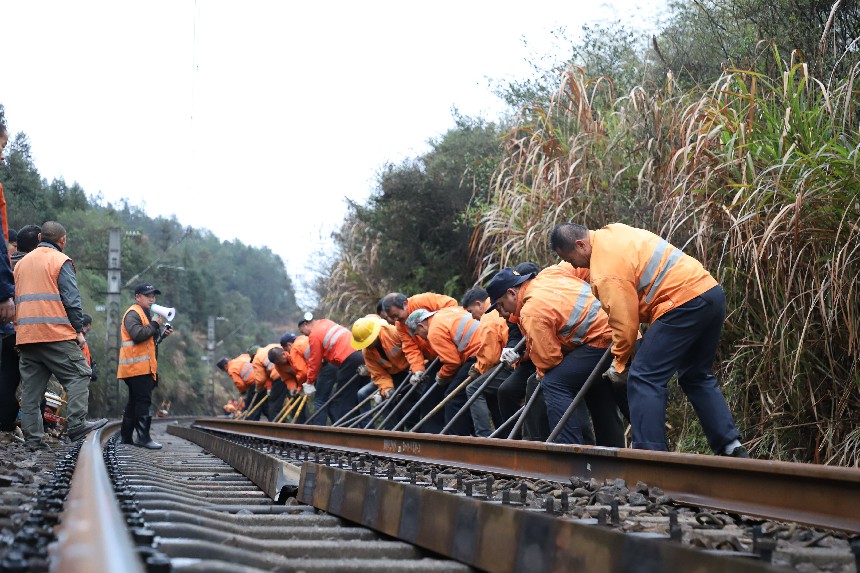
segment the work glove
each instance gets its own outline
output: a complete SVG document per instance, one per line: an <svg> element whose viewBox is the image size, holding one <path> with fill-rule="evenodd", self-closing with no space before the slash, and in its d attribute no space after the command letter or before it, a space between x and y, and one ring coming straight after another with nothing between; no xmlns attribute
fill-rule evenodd
<svg viewBox="0 0 860 573"><path fill-rule="evenodd" d="M375 405L376 405L380 404L383 400L384 398L381 392L377 392L373 397L372 401L373 401Z"/></svg>
<svg viewBox="0 0 860 573"><path fill-rule="evenodd" d="M410 377L409 382L414 385L418 384L424 380L426 374L425 370L412 373Z"/></svg>
<svg viewBox="0 0 860 573"><path fill-rule="evenodd" d="M481 376L481 372L478 369L476 365L472 365L469 370L468 373L468 377L474 380L480 376Z"/></svg>
<svg viewBox="0 0 860 573"><path fill-rule="evenodd" d="M306 382L302 384L302 391L303 395L308 396L309 396L313 395L316 391L315 386L312 384Z"/></svg>
<svg viewBox="0 0 860 573"><path fill-rule="evenodd" d="M366 365L362 364L357 367L356 373L357 372L359 376L364 377L370 376L369 375L369 371Z"/></svg>
<svg viewBox="0 0 860 573"><path fill-rule="evenodd" d="M501 353L501 361L505 363L506 365L511 366L520 359L520 354L512 348L504 348Z"/></svg>
<svg viewBox="0 0 860 573"><path fill-rule="evenodd" d="M436 384L437 384L441 386L447 386L450 382L452 378L439 375L437 375L435 379Z"/></svg>
<svg viewBox="0 0 860 573"><path fill-rule="evenodd" d="M619 373L616 369L613 363L608 370L603 374L603 378L607 379L613 384L626 384L629 372L629 368L625 369L623 372Z"/></svg>
<svg viewBox="0 0 860 573"><path fill-rule="evenodd" d="M394 388L386 388L388 389L381 390L380 393L383 399L389 399L393 393L394 392Z"/></svg>
<svg viewBox="0 0 860 573"><path fill-rule="evenodd" d="M94 361L91 366L92 373L91 374L90 380L93 381L97 381L98 377L97 365Z"/></svg>
<svg viewBox="0 0 860 573"><path fill-rule="evenodd" d="M288 398L292 399L293 398L298 394L298 392L297 388L291 388L287 390Z"/></svg>

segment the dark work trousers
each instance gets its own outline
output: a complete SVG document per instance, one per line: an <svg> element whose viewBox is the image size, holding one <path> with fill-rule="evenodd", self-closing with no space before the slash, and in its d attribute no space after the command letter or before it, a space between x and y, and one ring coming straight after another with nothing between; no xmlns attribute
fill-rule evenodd
<svg viewBox="0 0 860 573"><path fill-rule="evenodd" d="M624 447L624 427L612 391L611 384L601 377L591 387L584 400L572 414L556 439L556 443L575 444L587 443L584 430L589 426L589 411L598 446ZM541 382L550 426L554 428L605 353L607 349L583 345L571 350L557 366L546 372Z"/></svg>
<svg viewBox="0 0 860 573"><path fill-rule="evenodd" d="M150 415L151 401L152 393L156 384L155 380L151 374L146 374L123 379L129 391L128 400L123 413L125 417L135 420Z"/></svg>
<svg viewBox="0 0 860 573"><path fill-rule="evenodd" d="M512 368L505 366L497 373L471 405L469 414L463 414L472 416L475 437L489 437L491 433L490 419L491 415L491 404L497 403L496 396L499 387L513 372ZM492 369L471 382L466 389L467 398L471 399L482 385L487 382L489 375L497 369ZM497 428L501 424L500 415L492 415Z"/></svg>
<svg viewBox="0 0 860 573"><path fill-rule="evenodd" d="M356 350L346 358L337 371L336 386L333 391L337 392L343 388L347 388L329 405L329 413L333 421L338 420L350 410L358 404L357 393L364 385L370 381L369 377L363 376L356 376L358 366L364 364L364 359L361 351Z"/></svg>
<svg viewBox="0 0 860 573"><path fill-rule="evenodd" d="M321 368L314 384L316 391L313 396L314 413L320 410L329 399L337 379L338 368L331 364L325 363ZM314 418L313 424L317 425L327 425L330 414L330 406L326 406L324 411Z"/></svg>
<svg viewBox="0 0 860 573"><path fill-rule="evenodd" d="M271 389L269 393L269 398L267 402L268 410L268 419L271 421L275 421L283 406L287 395L287 389L286 385L280 377L279 377L273 381Z"/></svg>
<svg viewBox="0 0 860 573"><path fill-rule="evenodd" d="M248 412L251 412L257 405L260 402L267 396L267 392L265 388L255 390L252 400L249 404L248 408ZM245 419L252 421L260 421L263 415L268 413L267 407L268 399L267 402L261 405Z"/></svg>
<svg viewBox="0 0 860 573"><path fill-rule="evenodd" d="M444 418L445 424L452 420L454 416L465 404L467 400L467 396L465 388L449 400L445 405L444 410ZM477 362L475 357L468 359L463 363L447 386L444 394L446 397L454 391L468 376L469 369ZM462 415L449 430L449 435L471 436L474 431L472 420L470 415Z"/></svg>
<svg viewBox="0 0 860 573"><path fill-rule="evenodd" d="M250 385L252 386L243 394L243 401L245 405L243 412L249 412L249 405L253 402L256 392L254 385Z"/></svg>
<svg viewBox="0 0 860 573"><path fill-rule="evenodd" d="M408 412L417 401L416 393L419 391L417 390L409 397L408 401L399 408L400 415L391 418L382 429L391 429L398 422L400 418ZM403 384L409 384L408 379L410 375L410 370L392 375L395 389L399 388ZM380 423L404 397L412 386L408 386L400 391L395 399L398 402L384 409L385 411L379 421ZM417 423L418 419L416 415L412 415L412 423ZM363 428L366 424L362 423Z"/></svg>
<svg viewBox="0 0 860 573"><path fill-rule="evenodd" d="M509 377L503 381L498 390L497 397L501 418L498 426L502 424L517 412L532 394L538 383L532 377L537 369L531 361L526 360L519 363ZM536 400L526 417L522 429L522 435L525 440L538 441L544 441L549 435L545 403L542 394Z"/></svg>
<svg viewBox="0 0 860 573"><path fill-rule="evenodd" d="M664 314L650 325L632 362L628 378L628 395L634 448L666 451L665 418L669 379L677 372L679 385L694 407L710 446L715 453L722 452L725 446L740 437L724 397L712 372L712 368L725 315L726 303L722 287L716 286L703 294Z"/></svg>
<svg viewBox="0 0 860 573"><path fill-rule="evenodd" d="M420 394L419 399L424 397L426 393L430 393L427 397L421 404L418 412L419 416L418 420L409 419L409 425L413 425L430 413L436 405L438 405L444 397L447 389L447 385L443 386L435 383L435 377L442 365L441 360L436 368L427 370L423 381L418 391ZM445 416L444 409L440 409L436 414L429 419L418 431L422 433L439 433L445 425Z"/></svg>
<svg viewBox="0 0 860 573"><path fill-rule="evenodd" d="M19 406L16 394L20 381L19 358L18 353L15 347L16 337L13 332L2 339L2 350L0 350L0 431L15 431Z"/></svg>

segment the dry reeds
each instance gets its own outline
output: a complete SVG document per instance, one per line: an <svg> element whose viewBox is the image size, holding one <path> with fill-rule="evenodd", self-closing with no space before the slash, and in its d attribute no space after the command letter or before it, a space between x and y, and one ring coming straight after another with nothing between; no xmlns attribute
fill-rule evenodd
<svg viewBox="0 0 860 573"><path fill-rule="evenodd" d="M495 268L527 259L552 263L545 241L556 223L571 219L594 228L617 221L652 229L697 258L721 281L730 302L717 369L737 420L758 456L850 465L860 464L860 331L860 185L856 79L858 65L841 81L828 86L810 75L806 64L777 62L774 78L751 70L729 69L707 90L673 96L671 85L653 91L640 88L618 97L607 78L588 78L580 68L566 71L550 104L525 109L518 125L508 136L505 156L497 171L492 196L471 244L486 276ZM673 434L680 449L698 450L703 444L684 406L672 414Z"/></svg>

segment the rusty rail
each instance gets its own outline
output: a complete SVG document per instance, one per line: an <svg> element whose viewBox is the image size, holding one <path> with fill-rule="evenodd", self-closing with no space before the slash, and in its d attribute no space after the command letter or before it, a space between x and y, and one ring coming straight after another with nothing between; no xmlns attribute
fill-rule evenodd
<svg viewBox="0 0 860 573"><path fill-rule="evenodd" d="M144 571L119 508L103 458L102 447L109 438L121 426L117 421L89 434L81 447L63 514L62 524L57 531L57 544L51 552L51 570L66 573L109 573L118 571L140 573Z"/></svg>
<svg viewBox="0 0 860 573"><path fill-rule="evenodd" d="M212 418L200 418L194 426L198 428L286 441L299 444L437 463L500 474L567 482L570 477L607 479L622 478L631 483L642 481L652 486L658 486L679 503L851 532L860 534L860 469L849 468L637 450L419 434L412 433L234 421Z"/></svg>

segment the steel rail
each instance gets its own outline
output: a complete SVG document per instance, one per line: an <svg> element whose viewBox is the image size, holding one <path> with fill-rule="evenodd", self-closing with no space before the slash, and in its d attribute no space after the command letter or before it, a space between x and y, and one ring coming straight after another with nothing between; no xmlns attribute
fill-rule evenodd
<svg viewBox="0 0 860 573"><path fill-rule="evenodd" d="M860 469L795 463L600 447L397 432L234 421L202 417L196 421L195 428L284 441L298 444L450 465L498 474L567 482L571 476L602 479L621 478L631 484L641 481L660 488L679 503L753 516L805 524L860 534Z"/></svg>
<svg viewBox="0 0 860 573"><path fill-rule="evenodd" d="M131 573L143 573L144 570L121 512L103 458L102 448L105 442L119 429L120 423L114 422L89 434L81 446L63 513L61 526L57 528L57 543L51 551L51 570L66 573L109 573L120 571Z"/></svg>

